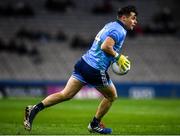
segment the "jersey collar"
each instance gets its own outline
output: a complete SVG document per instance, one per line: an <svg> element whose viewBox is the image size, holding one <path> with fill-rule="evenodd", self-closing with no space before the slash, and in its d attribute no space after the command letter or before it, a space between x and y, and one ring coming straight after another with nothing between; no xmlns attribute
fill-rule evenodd
<svg viewBox="0 0 180 136"><path fill-rule="evenodd" d="M116 22L122 26L126 31L127 29L127 27L122 23L123 22L117 19Z"/></svg>

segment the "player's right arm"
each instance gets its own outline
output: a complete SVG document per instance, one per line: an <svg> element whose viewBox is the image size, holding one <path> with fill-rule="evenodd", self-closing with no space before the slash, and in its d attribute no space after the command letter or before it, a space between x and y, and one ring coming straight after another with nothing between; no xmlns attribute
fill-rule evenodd
<svg viewBox="0 0 180 136"><path fill-rule="evenodd" d="M125 69L129 69L130 65L130 60L129 62L128 58L123 55L118 55L120 54L116 52L113 48L114 44L115 46L115 42L111 37L107 37L103 43L102 42L101 48L103 51L113 56L114 58L115 56L115 58L120 65L121 63L121 66Z"/></svg>
<svg viewBox="0 0 180 136"><path fill-rule="evenodd" d="M115 46L115 41L110 37L108 36L104 41L101 46L101 50L102 50L108 54L113 56L114 57L115 57L117 53L113 48L114 44Z"/></svg>

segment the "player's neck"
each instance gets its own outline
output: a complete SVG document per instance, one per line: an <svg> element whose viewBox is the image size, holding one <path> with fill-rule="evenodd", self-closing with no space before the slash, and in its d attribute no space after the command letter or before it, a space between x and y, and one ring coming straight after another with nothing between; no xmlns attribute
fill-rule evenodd
<svg viewBox="0 0 180 136"><path fill-rule="evenodd" d="M127 29L127 27L126 27L124 22L122 20L118 19L116 20L126 31Z"/></svg>

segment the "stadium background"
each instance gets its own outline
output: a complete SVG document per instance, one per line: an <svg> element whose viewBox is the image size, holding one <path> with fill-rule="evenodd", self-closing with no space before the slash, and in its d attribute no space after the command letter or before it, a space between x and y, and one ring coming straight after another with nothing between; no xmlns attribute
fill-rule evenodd
<svg viewBox="0 0 180 136"><path fill-rule="evenodd" d="M134 31L129 33L124 44L123 53L129 56L132 63L131 71L126 76L120 76L116 75L110 70L110 75L116 86L120 97L113 105L110 111L103 121L113 128L113 134L136 135L148 134L151 135L157 134L164 135L180 134L180 103L179 99L180 95L180 39L179 27L180 21L179 10L180 0L7 0L5 1L0 1L0 135L7 134L13 135L42 134L50 135L55 134L67 135L68 134L89 134L86 128L96 109L99 102L96 98L100 96L95 89L86 86L74 97L82 99L74 99L69 102L62 103L47 109L35 120L32 132L26 132L23 127L22 123L25 105L38 103L43 98L49 94L61 90L71 74L75 62L90 46L90 44L97 33L107 22L116 20L116 8L131 4L136 6L139 12L138 25Z"/></svg>
<svg viewBox="0 0 180 136"><path fill-rule="evenodd" d="M0 88L2 97L13 96L46 95L55 91L57 86L62 88L64 84L71 74L75 62L90 46L97 32L108 22L116 19L116 10L120 7L130 4L136 5L139 12L138 23L136 30L128 34L123 51L128 55L132 62L132 70L126 75L121 77L116 75L110 70L110 74L112 79L118 88L118 94L127 97L145 97L149 98L156 97L180 97L180 56L179 58L180 51L179 28L180 17L177 15L179 0L154 0L150 1L140 0L89 0L85 2L82 0L75 1L71 0L40 0L36 1L20 0L8 0L0 2ZM83 89L90 95L89 89ZM96 97L97 93L93 93L92 96Z"/></svg>

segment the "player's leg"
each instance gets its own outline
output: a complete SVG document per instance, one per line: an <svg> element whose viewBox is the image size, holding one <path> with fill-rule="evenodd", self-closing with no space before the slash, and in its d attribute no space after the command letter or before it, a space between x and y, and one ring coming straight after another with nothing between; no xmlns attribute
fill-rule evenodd
<svg viewBox="0 0 180 136"><path fill-rule="evenodd" d="M30 130L31 130L33 120L37 113L46 107L48 107L56 104L70 99L82 88L84 84L78 80L71 76L67 83L65 87L62 91L52 94L48 96L43 100L42 101L42 102L36 105L32 106L28 106L26 107L25 112L24 125L25 129Z"/></svg>
<svg viewBox="0 0 180 136"><path fill-rule="evenodd" d="M72 98L84 85L84 84L75 78L74 77L70 77L69 82L68 80L67 84L63 90L61 91L48 96L48 97L45 98L42 102L45 107L51 106L55 104L60 103L60 102L68 100Z"/></svg>
<svg viewBox="0 0 180 136"><path fill-rule="evenodd" d="M113 83L110 83L112 84L106 87L96 88L104 97L99 105L97 110L96 113L95 117L99 120L101 120L103 116L107 113L113 102L117 97L117 92L115 87Z"/></svg>
<svg viewBox="0 0 180 136"><path fill-rule="evenodd" d="M104 97L99 105L97 110L95 116L92 121L89 125L88 128L90 132L96 132L102 134L110 134L112 131L112 129L108 128L102 128L100 125L101 120L106 113L107 113L111 106L113 102L117 97L117 92L115 87L113 83L112 82L109 86L103 87L98 87L96 88Z"/></svg>

